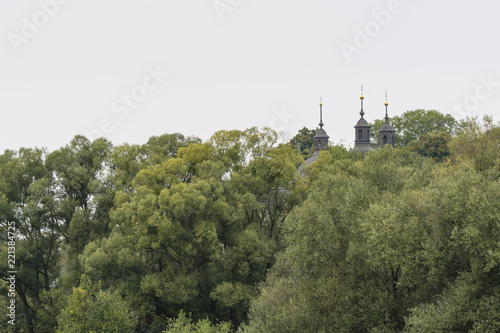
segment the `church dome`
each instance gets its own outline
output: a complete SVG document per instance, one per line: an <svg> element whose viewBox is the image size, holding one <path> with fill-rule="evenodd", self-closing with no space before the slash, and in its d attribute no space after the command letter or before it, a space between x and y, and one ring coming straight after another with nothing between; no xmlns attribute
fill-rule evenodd
<svg viewBox="0 0 500 333"><path fill-rule="evenodd" d="M329 137L324 129L320 128L316 133L315 138L314 136L315 140L317 138L329 138Z"/></svg>
<svg viewBox="0 0 500 333"><path fill-rule="evenodd" d="M360 118L355 127L368 127L370 126L368 122L363 118Z"/></svg>
<svg viewBox="0 0 500 333"><path fill-rule="evenodd" d="M381 127L380 132L393 132L394 130L392 126L388 123L386 123Z"/></svg>

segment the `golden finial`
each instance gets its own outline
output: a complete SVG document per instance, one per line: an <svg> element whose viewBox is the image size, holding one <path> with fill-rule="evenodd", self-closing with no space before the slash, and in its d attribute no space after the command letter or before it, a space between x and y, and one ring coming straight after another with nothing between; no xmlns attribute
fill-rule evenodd
<svg viewBox="0 0 500 333"><path fill-rule="evenodd" d="M360 97L361 103L361 109L360 114L362 119L364 114L363 107L363 102L364 98L363 91L363 84L361 84L361 93Z"/></svg>
<svg viewBox="0 0 500 333"><path fill-rule="evenodd" d="M322 105L322 97L320 95L320 105Z"/></svg>
<svg viewBox="0 0 500 333"><path fill-rule="evenodd" d="M384 106L385 104L385 112L386 110L385 118L387 124L389 119L388 114L388 104L389 104L387 100L387 90L385 93L385 101Z"/></svg>

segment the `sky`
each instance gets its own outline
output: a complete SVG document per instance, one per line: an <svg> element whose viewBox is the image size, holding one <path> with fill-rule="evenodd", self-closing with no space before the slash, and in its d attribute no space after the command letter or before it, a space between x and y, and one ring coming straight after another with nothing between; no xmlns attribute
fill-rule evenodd
<svg viewBox="0 0 500 333"><path fill-rule="evenodd" d="M46 147L50 152L68 144L75 135L82 134L92 139L103 135L117 145L124 143L143 144L152 136L177 132L207 140L218 130L271 127L284 134L281 138L292 137L303 127L316 128L319 122L319 101L322 97L324 127L333 143L353 146L355 125L360 116L360 85L364 86L364 116L370 122L384 117L385 90L388 94L389 117L416 109L435 109L461 119L470 116L492 115L495 121L500 120L500 45L498 41L500 2L489 0L466 1L394 0L365 0L345 1L323 0L42 0L13 0L0 2L0 151L25 147Z"/></svg>

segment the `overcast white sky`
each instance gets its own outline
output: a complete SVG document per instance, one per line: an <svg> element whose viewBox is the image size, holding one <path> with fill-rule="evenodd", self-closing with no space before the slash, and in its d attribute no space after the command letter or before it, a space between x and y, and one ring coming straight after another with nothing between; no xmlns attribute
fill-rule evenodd
<svg viewBox="0 0 500 333"><path fill-rule="evenodd" d="M316 0L76 0L12 0L0 2L0 150L39 146L54 150L68 143L75 134L96 135L98 130L114 143L145 143L150 136L178 132L207 139L217 130L270 126L294 136L301 127L317 127L319 97L323 96L325 129L335 144L342 140L349 146L353 144L354 125L359 118L360 83L364 84L366 120L371 121L384 116L384 91L388 91L390 116L418 108L435 109L462 119L467 115L491 114L497 122L500 118L500 45L498 40L500 1L367 0L353 1ZM160 71L156 81L149 73Z"/></svg>

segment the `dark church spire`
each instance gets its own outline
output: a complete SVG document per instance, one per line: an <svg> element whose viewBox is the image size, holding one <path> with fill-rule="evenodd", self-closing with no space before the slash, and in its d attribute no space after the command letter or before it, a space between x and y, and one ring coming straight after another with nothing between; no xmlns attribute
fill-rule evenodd
<svg viewBox="0 0 500 333"><path fill-rule="evenodd" d="M389 104L387 98L387 92L386 90L385 97L385 103L384 101L385 109L385 123L381 128L379 132L380 136L380 145L383 146L387 145L394 146L395 131L389 122L388 111L388 106Z"/></svg>
<svg viewBox="0 0 500 333"><path fill-rule="evenodd" d="M320 103L319 107L320 115L320 120L319 124L320 128L316 132L314 139L314 151L311 157L310 157L299 167L298 171L301 176L305 178L304 168L317 160L319 156L321 150L328 150L329 141L329 137L323 127L324 126L322 116L322 99L320 96Z"/></svg>
<svg viewBox="0 0 500 333"><path fill-rule="evenodd" d="M314 146L315 150L314 154L318 154L320 150L328 149L328 141L329 137L323 127L324 126L322 118L322 99L320 96L320 124L319 122L320 129L318 129L314 138Z"/></svg>
<svg viewBox="0 0 500 333"><path fill-rule="evenodd" d="M363 104L364 100L363 89L363 85L361 85L361 93L360 97L361 105L361 109L360 113L361 117L358 121L356 125L354 126L355 130L355 145L354 149L361 152L363 155L367 151L372 150L370 140L370 126L368 122L364 118L364 111Z"/></svg>

